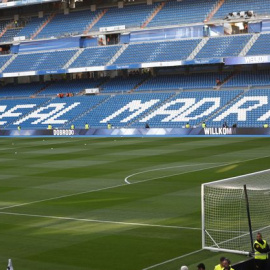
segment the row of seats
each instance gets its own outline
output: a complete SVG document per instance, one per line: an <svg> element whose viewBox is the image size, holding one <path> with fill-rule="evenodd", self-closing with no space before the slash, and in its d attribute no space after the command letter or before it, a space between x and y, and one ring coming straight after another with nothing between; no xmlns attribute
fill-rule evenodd
<svg viewBox="0 0 270 270"><path fill-rule="evenodd" d="M249 91L242 96L238 97L231 106L232 110L226 107L222 110L216 115L210 118L207 122L207 126L212 127L221 126L226 121L229 127L236 123L238 127L263 127L264 122L269 124L270 112L270 89L255 89ZM230 114L227 113L230 112Z"/></svg>
<svg viewBox="0 0 270 270"><path fill-rule="evenodd" d="M106 9L99 9L94 12L88 10L72 11L68 14L56 14L52 19L41 31L35 38L38 39L43 38L60 37L72 35L82 34L93 21L100 16L100 18L90 31L95 31L102 27L125 25L126 28L135 27L141 27L158 7L162 3L155 3L151 5L141 4L126 5L122 8L113 7ZM171 0L163 3L163 7L149 23L146 27L152 27L169 26L193 23L203 22L211 11L216 3L216 1L210 0L185 0L181 1ZM214 15L214 19L219 19L223 18L229 13L236 11L241 11L252 10L258 14L270 14L270 1L250 0L245 1L231 0L226 0L220 8ZM23 29L11 29L4 36L0 38L0 42L12 41L14 36L24 36L29 39L48 18L52 14L47 14L42 18L32 17ZM4 20L0 22L0 33L10 21ZM101 15L105 10L105 15Z"/></svg>
<svg viewBox="0 0 270 270"><path fill-rule="evenodd" d="M8 65L4 72L10 73L15 72L36 71L43 70L58 70L62 68L74 55L77 51L77 50L73 49L75 50L52 51L48 52L25 54L18 54L16 58L12 61L10 65Z"/></svg>
<svg viewBox="0 0 270 270"><path fill-rule="evenodd" d="M222 19L226 17L229 13L233 12L246 11L250 10L254 11L257 15L262 15L269 14L270 12L270 1L268 0L263 1L259 0L247 0L243 1L235 0L226 0L214 16L214 19Z"/></svg>
<svg viewBox="0 0 270 270"><path fill-rule="evenodd" d="M156 9L162 4L160 3L155 3L151 5L141 4L126 5L122 8L114 7L106 9L98 9L94 12L89 10L76 11L72 11L68 14L56 14L52 19L41 31L34 39L57 37L69 35L83 34L83 33L92 22L101 14L100 18L90 31L95 31L102 27L125 25L126 28L136 27L138 28L142 26ZM175 0L165 1L165 5L149 24L148 27L167 26L198 22L202 22L215 4L212 0L200 0L196 1L190 0L184 0L179 2ZM29 20L24 29L13 32L13 35L8 38L4 37L0 38L0 42L11 41L16 36L26 36L26 38L31 37L43 23L47 20L50 15L46 14L43 19L34 17L30 20ZM0 21L0 32L9 21Z"/></svg>
<svg viewBox="0 0 270 270"><path fill-rule="evenodd" d="M55 128L68 127L72 124L77 128L83 128L86 123L95 128L106 128L109 123L116 128L126 127L143 128L147 123L150 127L163 128L172 128L183 127L187 122L192 126L200 126L202 122L206 122L207 127L220 127L226 122L229 127L236 123L238 127L262 127L264 123L269 123L270 115L270 89L259 89L246 92L242 90L204 91L186 91L178 93L141 93L113 95L79 96L60 99L56 98L49 99L45 98L29 99L0 100L0 105L2 109L0 116L0 127L15 128L19 125L24 129L45 128L50 124Z"/></svg>
<svg viewBox="0 0 270 270"><path fill-rule="evenodd" d="M137 63L152 62L170 61L181 60L187 59L188 57L196 47L202 39L187 39L185 40L166 41L160 42L148 42L136 44L130 44L128 47L117 59L114 64L121 65Z"/></svg>
<svg viewBox="0 0 270 270"><path fill-rule="evenodd" d="M157 62L176 61L186 60L198 45L202 39L197 38L195 39L186 39L170 41L136 43L130 44L116 60L113 64L119 65L136 64L152 62ZM28 71L53 70L62 69L68 62L78 51L78 49L68 49L70 50L41 52L35 53L19 54L15 59L3 72L19 72ZM238 56L250 39L251 35L234 36L210 38L194 58L196 59L229 57L232 56ZM85 48L82 52L68 68L76 68L96 66L106 66L112 58L120 49L122 45L114 45L112 46L105 46ZM247 54L248 55L270 54L270 49L266 46L270 40L270 34L262 34L251 48ZM0 56L0 69L2 64L6 58Z"/></svg>
<svg viewBox="0 0 270 270"><path fill-rule="evenodd" d="M64 80L60 80L43 83L30 83L13 85L15 84L8 84L0 88L0 97L19 97L36 95L39 96L52 96L61 93L71 93L76 94L83 91L84 89L99 88L102 93L111 93L109 94L128 92L148 92L153 92L157 91L161 92L191 89L211 89L217 86L217 80L224 82L222 88L231 87L265 86L270 85L270 70L264 69L266 70L234 72L205 72L185 74L165 75L150 76L150 75L131 75L127 77L117 76L113 78L103 77L96 79Z"/></svg>

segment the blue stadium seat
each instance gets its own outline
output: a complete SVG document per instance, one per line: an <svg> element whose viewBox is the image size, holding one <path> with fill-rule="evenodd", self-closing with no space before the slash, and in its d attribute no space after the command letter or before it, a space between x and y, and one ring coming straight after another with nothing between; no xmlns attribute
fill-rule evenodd
<svg viewBox="0 0 270 270"><path fill-rule="evenodd" d="M238 56L252 36L250 35L233 35L235 36L214 37L209 39L202 49L199 52L195 57L196 59L205 58L227 57L232 56Z"/></svg>
<svg viewBox="0 0 270 270"><path fill-rule="evenodd" d="M5 72L11 72L9 73L16 72L32 71L47 70L53 70L62 69L63 67L77 51L78 50L71 50L55 51L35 53L19 54L18 55L14 60L4 71Z"/></svg>
<svg viewBox="0 0 270 270"><path fill-rule="evenodd" d="M187 58L196 47L201 40L202 39L189 39L185 40L166 41L160 42L150 42L134 44L130 44L127 48L119 57L114 63L119 65L136 63L155 62L167 61L182 60Z"/></svg>
<svg viewBox="0 0 270 270"><path fill-rule="evenodd" d="M98 47L86 48L79 56L71 65L69 68L87 67L96 66L102 66L106 65L121 47L122 46L116 45L114 46L108 46Z"/></svg>

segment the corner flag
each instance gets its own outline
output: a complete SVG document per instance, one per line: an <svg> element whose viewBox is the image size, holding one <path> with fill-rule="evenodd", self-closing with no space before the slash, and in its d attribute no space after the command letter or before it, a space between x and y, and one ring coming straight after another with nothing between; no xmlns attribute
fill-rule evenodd
<svg viewBox="0 0 270 270"><path fill-rule="evenodd" d="M8 262L7 270L15 270L13 268L11 259L9 259Z"/></svg>

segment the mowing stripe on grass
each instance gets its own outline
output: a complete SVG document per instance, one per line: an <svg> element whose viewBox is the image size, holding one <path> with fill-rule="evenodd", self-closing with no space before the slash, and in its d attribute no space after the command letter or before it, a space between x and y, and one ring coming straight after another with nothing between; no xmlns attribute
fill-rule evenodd
<svg viewBox="0 0 270 270"><path fill-rule="evenodd" d="M55 200L65 198L79 195L96 192L112 189L120 187L126 186L126 182L122 184L116 185L108 187L98 189L87 191L79 192L66 195L59 196L35 201L18 204L4 207L0 208L0 210L3 210L18 207L24 206L37 203ZM208 167L201 169L193 170L186 172L182 172L174 175L178 175L193 172L209 169L222 166L228 164L222 164L216 166ZM130 183L134 185L135 184L152 180L159 179L157 178L152 178L150 179L139 181L135 183ZM164 178L169 176L167 175L168 176L160 177L158 178Z"/></svg>
<svg viewBox="0 0 270 270"><path fill-rule="evenodd" d="M176 229L195 230L201 230L201 228L191 227L187 227L168 225L148 224L142 223L124 222L118 221L102 220L90 219L80 218L52 216L45 215L29 214L24 213L6 212L0 212L0 214L5 215L21 216L32 217L44 218L53 219L63 220L78 221L84 222L101 223L115 224L122 225L141 226L146 227L150 227L169 228Z"/></svg>
<svg viewBox="0 0 270 270"><path fill-rule="evenodd" d="M0 208L0 210L3 210L18 207L24 206L37 203L43 202L60 199L74 196L79 195L107 190L116 188L126 186L126 181L125 183L108 187L92 190L74 193L66 195L59 196L45 199L35 201L24 203L8 206ZM206 170L214 168L237 163L241 163L254 160L270 157L270 154L266 156L240 161L234 161L234 162L218 164L219 165L204 168L200 169L190 170L192 171L183 172L171 175L167 175L165 176L152 178L135 182L136 183L129 183L133 185L149 181L168 177L173 176L189 173L194 172Z"/></svg>

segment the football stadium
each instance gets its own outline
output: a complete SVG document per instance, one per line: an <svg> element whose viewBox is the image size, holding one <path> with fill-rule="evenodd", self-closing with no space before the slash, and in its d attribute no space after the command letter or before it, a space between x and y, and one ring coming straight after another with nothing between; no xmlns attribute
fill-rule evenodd
<svg viewBox="0 0 270 270"><path fill-rule="evenodd" d="M0 249L0 268L11 270L141 270L270 270L270 260L270 171L270 0L0 0Z"/></svg>

